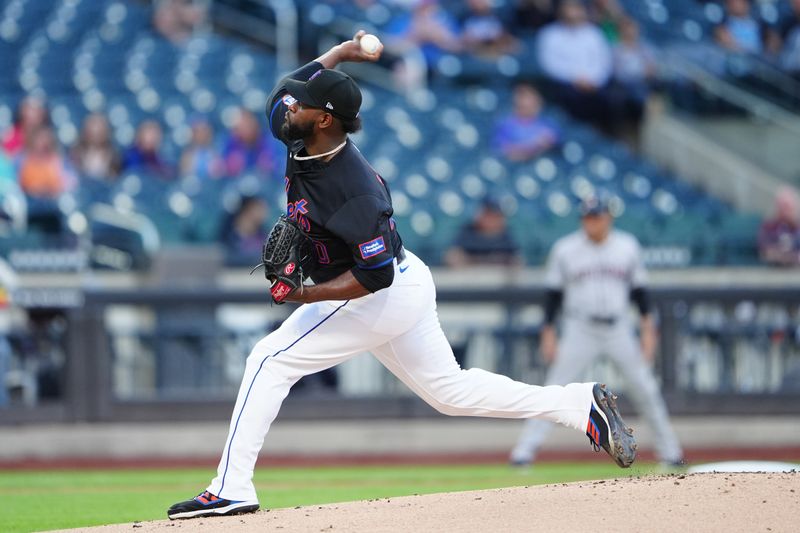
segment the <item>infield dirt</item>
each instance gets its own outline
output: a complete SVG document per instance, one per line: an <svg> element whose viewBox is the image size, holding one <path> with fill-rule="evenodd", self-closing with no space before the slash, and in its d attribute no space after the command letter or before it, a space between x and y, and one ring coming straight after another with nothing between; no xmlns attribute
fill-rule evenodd
<svg viewBox="0 0 800 533"><path fill-rule="evenodd" d="M686 531L717 532L795 532L800 524L800 473L715 473L711 474L680 474L416 496L271 510L240 516L121 524L84 529L93 533L130 532L186 533L223 531L229 533L258 531L375 533L390 532L552 532L592 531L615 532L663 532Z"/></svg>

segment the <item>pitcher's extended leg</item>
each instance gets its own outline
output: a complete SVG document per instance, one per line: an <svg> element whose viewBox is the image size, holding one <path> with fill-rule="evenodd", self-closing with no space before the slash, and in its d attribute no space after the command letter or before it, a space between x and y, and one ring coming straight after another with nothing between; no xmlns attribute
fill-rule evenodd
<svg viewBox="0 0 800 533"><path fill-rule="evenodd" d="M478 369L463 370L457 364L450 347L441 329L434 309L430 309L414 328L372 351L383 364L425 401L444 414L459 416L480 416L504 418L526 418L537 417L564 425L585 432L592 397L592 383L575 383L564 386L534 386L515 381L507 377Z"/></svg>

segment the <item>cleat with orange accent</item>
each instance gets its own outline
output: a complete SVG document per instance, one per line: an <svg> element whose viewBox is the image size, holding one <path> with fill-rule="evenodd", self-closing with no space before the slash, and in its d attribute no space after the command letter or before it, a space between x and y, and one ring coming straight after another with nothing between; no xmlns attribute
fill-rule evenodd
<svg viewBox="0 0 800 533"><path fill-rule="evenodd" d="M616 397L609 392L604 385L595 384L593 388L593 399L586 431L593 448L598 451L602 448L611 456L620 467L627 468L633 463L636 457L637 446L632 435L632 429L626 426L619 413L616 403Z"/></svg>
<svg viewBox="0 0 800 533"><path fill-rule="evenodd" d="M255 512L259 509L259 505L257 501L240 501L223 499L206 491L196 497L190 500L174 504L167 512L168 518L172 520L199 517L233 515Z"/></svg>

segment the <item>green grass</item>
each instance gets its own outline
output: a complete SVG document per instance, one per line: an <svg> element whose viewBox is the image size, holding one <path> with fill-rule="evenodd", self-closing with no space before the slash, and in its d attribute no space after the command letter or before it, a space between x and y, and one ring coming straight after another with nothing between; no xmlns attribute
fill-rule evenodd
<svg viewBox="0 0 800 533"><path fill-rule="evenodd" d="M208 469L153 470L27 471L9 471L0 473L0 495L5 512L0 514L0 533L35 531L157 519L164 519L166 508L174 502L192 497L204 489L214 472ZM255 480L262 507L275 508L420 494L530 485L646 474L652 472L653 465L643 465L622 471L612 464L600 463L552 463L538 465L526 471L514 470L505 465L322 467L312 468L261 468L256 471Z"/></svg>

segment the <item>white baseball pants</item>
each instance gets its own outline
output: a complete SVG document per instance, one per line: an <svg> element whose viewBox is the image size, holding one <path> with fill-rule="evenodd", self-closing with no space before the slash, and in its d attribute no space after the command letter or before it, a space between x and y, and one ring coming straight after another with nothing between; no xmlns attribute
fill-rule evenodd
<svg viewBox="0 0 800 533"><path fill-rule="evenodd" d="M480 416L506 418L540 418L585 431L592 399L592 383L543 387L528 385L479 369L462 370L458 365L438 321L435 300L435 288L429 269L420 259L406 250L406 258L395 270L394 282L390 287L358 299L342 302L324 302L302 305L275 331L258 342L249 356L232 417L228 436L217 473L207 490L223 499L258 501L252 480L255 464L266 434L291 386L304 376L328 368L369 350L387 368L425 401L444 414L460 416Z"/></svg>
<svg viewBox="0 0 800 533"><path fill-rule="evenodd" d="M609 356L626 380L628 386L627 390L640 414L646 418L653 431L657 456L661 461L672 462L683 458L681 447L670 423L666 407L651 369L643 357L632 327L628 321L623 320L612 326L596 325L583 320L566 318L560 339L557 356L548 372L546 385L564 384L581 378L588 366L603 354ZM538 449L549 434L551 425L544 420L527 420L521 434L511 454L511 460L517 462L532 462Z"/></svg>

